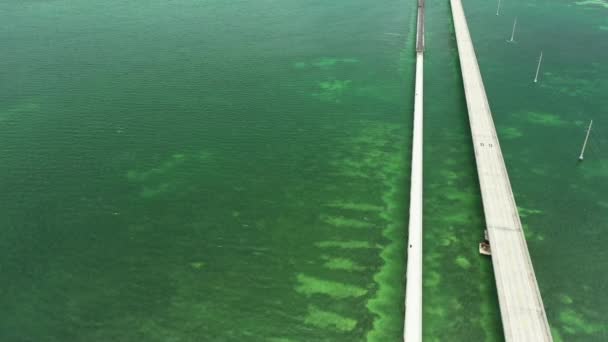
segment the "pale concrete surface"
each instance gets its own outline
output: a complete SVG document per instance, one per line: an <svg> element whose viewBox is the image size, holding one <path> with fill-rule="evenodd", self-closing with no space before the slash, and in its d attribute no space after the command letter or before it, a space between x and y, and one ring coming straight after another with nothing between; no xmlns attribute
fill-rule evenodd
<svg viewBox="0 0 608 342"><path fill-rule="evenodd" d="M551 335L542 300L534 272L502 154L466 20L461 0L451 0L451 5L469 117L485 217L492 253L492 258L504 333L506 341L552 341Z"/></svg>
<svg viewBox="0 0 608 342"><path fill-rule="evenodd" d="M424 40L424 0L419 0L417 26L415 93L414 102L414 110L412 152L409 220L408 237L406 283L404 332L403 339L408 342L422 342L422 261L423 222L422 218L423 198L423 62Z"/></svg>
<svg viewBox="0 0 608 342"><path fill-rule="evenodd" d="M422 203L423 197L422 192L423 172L422 168L423 126L423 53L417 53L416 64L416 76L414 112L411 177L408 239L405 308L404 341L411 342L418 342L422 340L422 240L423 236L422 215Z"/></svg>

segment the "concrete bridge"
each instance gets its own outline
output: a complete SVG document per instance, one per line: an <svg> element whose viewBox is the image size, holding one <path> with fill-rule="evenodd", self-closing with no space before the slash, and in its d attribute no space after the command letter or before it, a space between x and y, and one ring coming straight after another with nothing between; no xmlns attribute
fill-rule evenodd
<svg viewBox="0 0 608 342"><path fill-rule="evenodd" d="M523 231L498 139L463 8L461 0L451 0L451 5L457 43L477 168L489 240L504 333L506 341L553 341Z"/></svg>
<svg viewBox="0 0 608 342"><path fill-rule="evenodd" d="M416 51L416 65L413 134L410 192L410 202L408 236L405 308L404 340L410 342L420 342L422 338L422 258L423 224L422 220L423 186L423 72L424 36L424 0L418 0Z"/></svg>

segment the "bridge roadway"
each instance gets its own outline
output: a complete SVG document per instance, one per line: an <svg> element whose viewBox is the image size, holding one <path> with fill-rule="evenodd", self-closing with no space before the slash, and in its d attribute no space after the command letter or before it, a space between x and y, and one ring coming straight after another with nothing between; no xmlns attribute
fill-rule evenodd
<svg viewBox="0 0 608 342"><path fill-rule="evenodd" d="M407 342L422 342L422 238L423 224L422 220L423 196L423 89L423 63L424 41L424 0L418 0L416 48L416 64L414 110L412 148L411 178L410 187L410 201L408 237L405 307L404 332L403 339Z"/></svg>
<svg viewBox="0 0 608 342"><path fill-rule="evenodd" d="M497 289L505 341L552 341L551 335L542 300L534 272L498 139L465 16L461 0L450 0L467 105L485 217L491 248L491 254Z"/></svg>

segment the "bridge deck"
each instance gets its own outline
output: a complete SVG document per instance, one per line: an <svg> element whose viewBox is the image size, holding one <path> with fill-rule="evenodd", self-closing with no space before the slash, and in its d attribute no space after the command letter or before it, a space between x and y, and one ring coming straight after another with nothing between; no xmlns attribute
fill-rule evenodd
<svg viewBox="0 0 608 342"><path fill-rule="evenodd" d="M551 341L552 339L541 296L534 272L498 139L466 20L461 0L451 0L451 4L468 112L486 223L492 252L492 259L504 332L506 341Z"/></svg>
<svg viewBox="0 0 608 342"><path fill-rule="evenodd" d="M419 0L417 22L416 55L416 65L414 107L411 177L410 190L410 203L408 237L405 306L404 331L404 342L422 342L422 273L423 269L422 260L423 224L422 220L423 198L423 70L424 34L424 0Z"/></svg>

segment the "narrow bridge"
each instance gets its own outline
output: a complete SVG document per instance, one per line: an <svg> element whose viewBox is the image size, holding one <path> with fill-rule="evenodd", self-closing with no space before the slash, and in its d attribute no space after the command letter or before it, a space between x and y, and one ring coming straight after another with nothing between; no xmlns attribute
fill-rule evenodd
<svg viewBox="0 0 608 342"><path fill-rule="evenodd" d="M404 340L408 342L420 342L422 337L422 230L423 172L422 168L423 158L423 63L424 41L424 0L418 0L416 51L416 66L413 132L412 153L409 220L408 235L407 264L405 307Z"/></svg>
<svg viewBox="0 0 608 342"><path fill-rule="evenodd" d="M552 341L551 335L542 300L531 261L498 139L469 31L461 0L450 0L454 24L472 137L485 217L491 248L491 252L504 333L506 341Z"/></svg>

